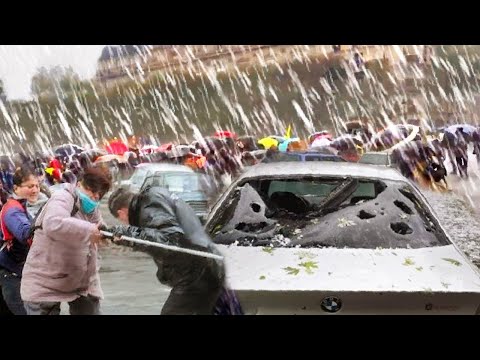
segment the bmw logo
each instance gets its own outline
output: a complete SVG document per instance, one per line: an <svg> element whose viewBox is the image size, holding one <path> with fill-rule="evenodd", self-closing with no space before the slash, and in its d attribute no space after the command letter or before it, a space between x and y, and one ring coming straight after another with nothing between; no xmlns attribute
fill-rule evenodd
<svg viewBox="0 0 480 360"><path fill-rule="evenodd" d="M322 310L329 313L333 313L337 312L341 309L342 305L342 304L341 300L337 297L333 296L327 296L322 300L321 305Z"/></svg>

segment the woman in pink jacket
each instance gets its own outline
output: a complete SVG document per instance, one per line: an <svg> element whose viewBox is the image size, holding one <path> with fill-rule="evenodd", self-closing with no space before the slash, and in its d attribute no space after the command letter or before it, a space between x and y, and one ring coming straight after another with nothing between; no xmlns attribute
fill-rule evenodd
<svg viewBox="0 0 480 360"><path fill-rule="evenodd" d="M60 302L69 302L70 315L100 315L100 300L104 296L100 285L97 259L98 245L102 237L99 230L102 220L98 207L99 202L111 187L111 176L103 170L98 168L90 168L85 171L82 179L77 185L69 184L64 190L60 190L54 193L41 212L35 224L36 228L31 248L24 266L21 287L21 294L28 315L60 315Z"/></svg>

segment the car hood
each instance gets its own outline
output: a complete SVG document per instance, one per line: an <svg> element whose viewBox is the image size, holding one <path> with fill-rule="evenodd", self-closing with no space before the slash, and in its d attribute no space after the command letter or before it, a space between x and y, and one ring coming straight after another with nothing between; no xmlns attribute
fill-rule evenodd
<svg viewBox="0 0 480 360"><path fill-rule="evenodd" d="M480 293L480 278L479 273L454 245L416 249L346 249L324 248L271 248L216 245L225 257L228 285L235 291L351 291L438 292L469 292Z"/></svg>

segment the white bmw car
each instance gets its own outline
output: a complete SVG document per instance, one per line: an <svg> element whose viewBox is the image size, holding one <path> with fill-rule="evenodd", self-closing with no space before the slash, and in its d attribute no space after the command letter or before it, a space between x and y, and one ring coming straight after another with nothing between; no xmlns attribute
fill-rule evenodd
<svg viewBox="0 0 480 360"><path fill-rule="evenodd" d="M261 164L252 168L233 183L213 208L206 223L206 228L225 257L228 286L235 291L245 314L478 314L480 303L480 272L465 256L446 233L427 201L415 186L394 169L361 164L324 162L298 163L281 163Z"/></svg>

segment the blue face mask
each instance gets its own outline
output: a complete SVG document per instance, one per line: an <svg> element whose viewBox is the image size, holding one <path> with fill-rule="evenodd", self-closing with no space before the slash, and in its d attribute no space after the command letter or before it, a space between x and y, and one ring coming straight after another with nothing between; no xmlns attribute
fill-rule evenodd
<svg viewBox="0 0 480 360"><path fill-rule="evenodd" d="M81 204L81 210L86 214L91 214L97 207L99 203L93 200L87 195L80 190L77 189L79 196Z"/></svg>

